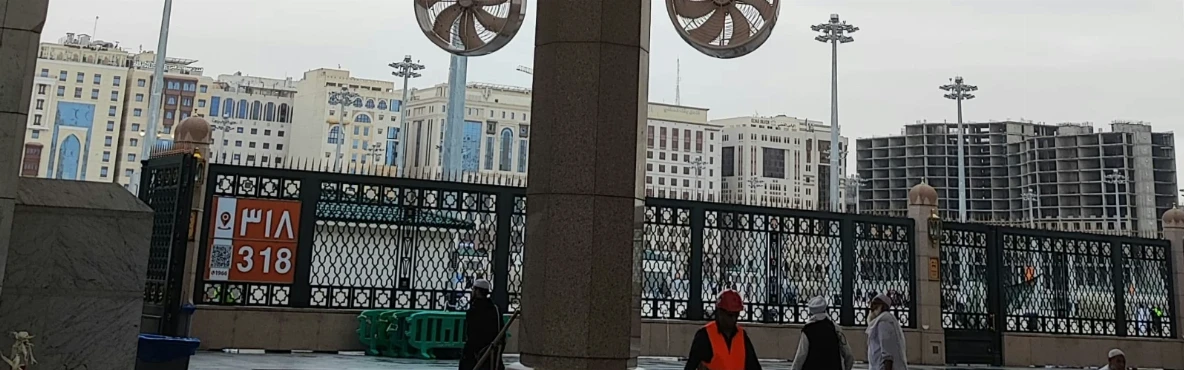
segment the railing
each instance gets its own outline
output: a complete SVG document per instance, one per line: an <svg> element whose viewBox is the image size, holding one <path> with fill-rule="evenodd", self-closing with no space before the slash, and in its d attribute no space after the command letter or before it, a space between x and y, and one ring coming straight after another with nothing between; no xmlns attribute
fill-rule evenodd
<svg viewBox="0 0 1184 370"><path fill-rule="evenodd" d="M943 328L978 330L1000 328L1005 331L1081 335L1160 337L1174 337L1176 332L1173 275L1169 242L1161 240L968 224L947 224L943 230L942 249L942 306ZM1002 313L997 320L991 313Z"/></svg>
<svg viewBox="0 0 1184 370"><path fill-rule="evenodd" d="M398 308L463 309L467 304L467 290L474 278L490 279L495 286L493 299L508 312L517 309L520 294L527 206L524 188L496 184L480 184L251 167L230 166L211 164L205 209L214 210L216 197L299 203L299 220L290 258L281 261L282 252L258 261L291 275L280 279L230 279L215 282L205 270L200 273L196 300L199 304L344 309ZM908 327L915 326L914 224L910 219L648 198L645 216L645 241L642 253L642 315L647 318L702 320L712 317L716 293L727 288L739 290L746 299L743 321L778 323L803 323L808 317L804 302L817 295L829 299L832 314L844 325L865 325L867 300L879 293L888 293L896 301L892 309ZM206 247L200 251L200 265L225 269L252 268L234 248L209 248L216 212L211 211L204 224Z"/></svg>

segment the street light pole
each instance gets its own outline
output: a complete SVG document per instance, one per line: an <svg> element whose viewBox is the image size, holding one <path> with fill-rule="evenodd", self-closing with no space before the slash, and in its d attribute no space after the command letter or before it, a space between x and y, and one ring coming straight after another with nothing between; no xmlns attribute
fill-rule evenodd
<svg viewBox="0 0 1184 370"><path fill-rule="evenodd" d="M396 148L397 164L397 173L399 177L405 177L407 139L407 125L406 121L410 88L408 83L409 79L421 77L421 73L416 72L425 69L424 65L412 61L411 55L406 55L402 61L389 64L395 71L391 73L395 76L403 78L403 84L402 99L400 103L399 123L400 127L396 137L398 148Z"/></svg>
<svg viewBox="0 0 1184 370"><path fill-rule="evenodd" d="M958 146L958 184L959 220L963 223L967 221L967 205L966 172L965 165L966 161L965 152L965 145L962 109L962 101L973 99L976 97L969 92L977 91L978 87L966 84L960 75L952 79L953 84L942 85L938 88L948 92L943 96L949 99L956 100L957 104Z"/></svg>
<svg viewBox="0 0 1184 370"><path fill-rule="evenodd" d="M1026 188L1022 194L1022 199L1028 202L1029 223L1029 227L1035 229L1035 205L1037 200L1037 196L1033 188Z"/></svg>
<svg viewBox="0 0 1184 370"><path fill-rule="evenodd" d="M147 132L152 134L143 137L142 141L141 160L145 161L150 158L152 149L155 145L157 129L160 120L166 58L168 38L171 16L172 0L164 0L164 6L158 38L158 46L155 52L154 72L149 103L148 115ZM143 176L143 164L135 173L133 181L138 192L140 182Z"/></svg>
<svg viewBox="0 0 1184 370"><path fill-rule="evenodd" d="M849 184L850 184L849 188L853 188L854 192L855 204L855 214L861 214L860 195L860 190L865 184L868 180L863 178L858 174L854 174L848 178Z"/></svg>
<svg viewBox="0 0 1184 370"><path fill-rule="evenodd" d="M1114 192L1115 220L1116 224L1115 229L1120 230L1122 223L1122 218L1119 185L1127 183L1127 177L1124 175L1119 173L1118 169L1112 169L1111 174L1104 177L1104 183L1110 184L1114 184ZM1103 205L1105 202L1105 195L1103 195ZM1103 185L1103 192L1105 189L1105 185Z"/></svg>
<svg viewBox="0 0 1184 370"><path fill-rule="evenodd" d="M227 112L223 114L222 118L213 120L214 126L219 132L220 139L219 137L218 151L212 163L219 163L222 156L225 156L225 147L226 143L225 136L226 132L230 131L235 126L240 123L237 121L232 121L230 113Z"/></svg>
<svg viewBox="0 0 1184 370"><path fill-rule="evenodd" d="M696 170L696 187L698 198L700 198L696 200L704 200L703 194L702 183L702 172L708 162L703 161L702 156L697 156L694 161L689 162Z"/></svg>
<svg viewBox="0 0 1184 370"><path fill-rule="evenodd" d="M337 123L337 127L341 129L341 135L337 137L337 148L333 156L333 163L334 171L341 172L341 164L342 160L341 149L341 145L345 140L346 133L345 126L349 124L346 120L345 107L353 103L354 99L358 99L363 97L352 91L349 91L349 87L342 86L340 91L334 91L329 93L329 104L337 104L341 106L341 119ZM333 135L333 128L329 127L329 134Z"/></svg>
<svg viewBox="0 0 1184 370"><path fill-rule="evenodd" d="M811 26L812 31L823 33L815 37L817 41L831 44L832 48L831 114L830 167L830 206L832 211L838 212L841 207L841 200L839 194L840 164L839 144L840 138L840 128L838 120L837 50L839 43L849 43L855 40L846 34L858 31L859 28L841 21L838 14L831 14L829 22Z"/></svg>
<svg viewBox="0 0 1184 370"><path fill-rule="evenodd" d="M751 204L755 203L758 198L756 195L756 188L763 185L763 181L756 177L748 177L747 181L752 193L752 203Z"/></svg>
<svg viewBox="0 0 1184 370"><path fill-rule="evenodd" d="M377 161L381 158L384 153L384 149L380 143L375 142L370 145L372 146L365 148L368 153L368 156L372 157L372 161Z"/></svg>

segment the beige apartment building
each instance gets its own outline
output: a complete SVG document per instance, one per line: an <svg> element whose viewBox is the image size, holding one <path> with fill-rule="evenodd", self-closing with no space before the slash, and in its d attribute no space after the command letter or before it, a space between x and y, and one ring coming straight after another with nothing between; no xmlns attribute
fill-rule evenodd
<svg viewBox="0 0 1184 370"><path fill-rule="evenodd" d="M723 125L708 122L708 109L656 103L649 103L647 112L645 189L647 195L664 198L718 201L720 196L720 179L719 142Z"/></svg>
<svg viewBox="0 0 1184 370"><path fill-rule="evenodd" d="M298 90L298 84L290 78L278 79L250 76L238 73L231 75L220 75L210 88L210 99L208 107L198 107L198 113L206 115L213 129L213 144L211 148L217 163L270 166L283 164L291 137L294 112L295 96Z"/></svg>
<svg viewBox="0 0 1184 370"><path fill-rule="evenodd" d="M527 159L529 151L531 93L529 89L510 86L479 83L469 83L466 90L465 120L462 132L462 172L525 178L528 164ZM408 105L408 138L407 165L409 169L432 173L442 171L442 149L447 118L448 84L439 84L423 89L413 90Z"/></svg>
<svg viewBox="0 0 1184 370"><path fill-rule="evenodd" d="M320 160L331 166L335 166L334 154L339 153L341 171L348 172L360 165L373 165L376 161L389 167L395 163L391 157L397 152L399 96L401 92L395 91L393 82L350 77L349 71L323 68L305 72L302 80L296 83L296 92L293 102L296 107L291 124L293 128L286 156L296 159ZM343 107L331 94L343 92L343 89L359 96Z"/></svg>
<svg viewBox="0 0 1184 370"><path fill-rule="evenodd" d="M749 116L720 119L711 122L722 126L722 193L723 201L732 203L763 204L802 209L822 209L828 204L829 162L830 126L817 121L779 115L772 117ZM847 146L847 138L841 136L840 147L844 153ZM840 174L845 173L844 168L839 168Z"/></svg>

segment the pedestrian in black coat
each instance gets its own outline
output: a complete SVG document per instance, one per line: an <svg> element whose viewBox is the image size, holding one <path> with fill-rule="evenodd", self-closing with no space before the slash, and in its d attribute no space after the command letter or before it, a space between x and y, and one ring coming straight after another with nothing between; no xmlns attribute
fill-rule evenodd
<svg viewBox="0 0 1184 370"><path fill-rule="evenodd" d="M478 361L487 349L489 349L496 339L502 328L502 317L495 304L489 297L493 286L488 280L478 279L473 284L469 308L466 314L466 339L460 363L459 370L504 370L504 366L501 356L501 344L499 344L480 367L476 367Z"/></svg>

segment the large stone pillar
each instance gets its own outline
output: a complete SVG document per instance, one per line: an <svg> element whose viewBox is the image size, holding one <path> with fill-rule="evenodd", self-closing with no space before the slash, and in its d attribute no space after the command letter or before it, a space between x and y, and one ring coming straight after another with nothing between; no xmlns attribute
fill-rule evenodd
<svg viewBox="0 0 1184 370"><path fill-rule="evenodd" d="M640 277L639 266L644 206L642 157L645 149L640 140L644 127L648 89L650 0L556 0L538 2L532 111L531 161L523 280L521 347L523 365L543 370L618 369L634 367L640 347Z"/></svg>
<svg viewBox="0 0 1184 370"><path fill-rule="evenodd" d="M909 201L908 216L914 220L916 228L915 241L916 258L915 279L917 297L913 297L917 303L917 327L921 335L921 348L909 351L920 351L922 364L927 365L944 365L945 358L944 334L941 317L941 294L940 281L930 280L930 270L931 258L940 258L940 249L934 247L929 236L929 218L938 210L938 196L936 190L923 181L912 188L908 194Z"/></svg>
<svg viewBox="0 0 1184 370"><path fill-rule="evenodd" d="M191 198L190 221L191 225L201 225L204 218L205 193L208 172L207 159L213 157L210 151L210 144L212 132L210 125L206 120L200 117L195 116L186 119L178 125L174 131L174 143L177 150L191 151L198 163L198 176L194 184ZM202 271L203 266L198 265L199 253L203 243L200 239L200 228L194 226L189 231L183 277L181 299L182 304L189 304L196 305L192 298L202 287L195 286L196 278ZM189 325L193 317L188 317L184 320L178 320L178 326L175 332L187 336L191 335Z"/></svg>
<svg viewBox="0 0 1184 370"><path fill-rule="evenodd" d="M0 290L3 286L4 269L6 265L17 193L17 179L20 171L26 127L41 31L45 21L49 0L0 0L0 63L3 67L0 71Z"/></svg>
<svg viewBox="0 0 1184 370"><path fill-rule="evenodd" d="M1163 214L1162 218L1163 232L1163 237L1170 242L1170 246L1171 260L1173 264L1173 275L1175 292L1173 292L1176 304L1177 312L1175 312L1174 323L1181 323L1184 318L1184 210L1178 207L1174 207ZM1177 327L1176 334L1177 338L1184 339L1184 331Z"/></svg>

